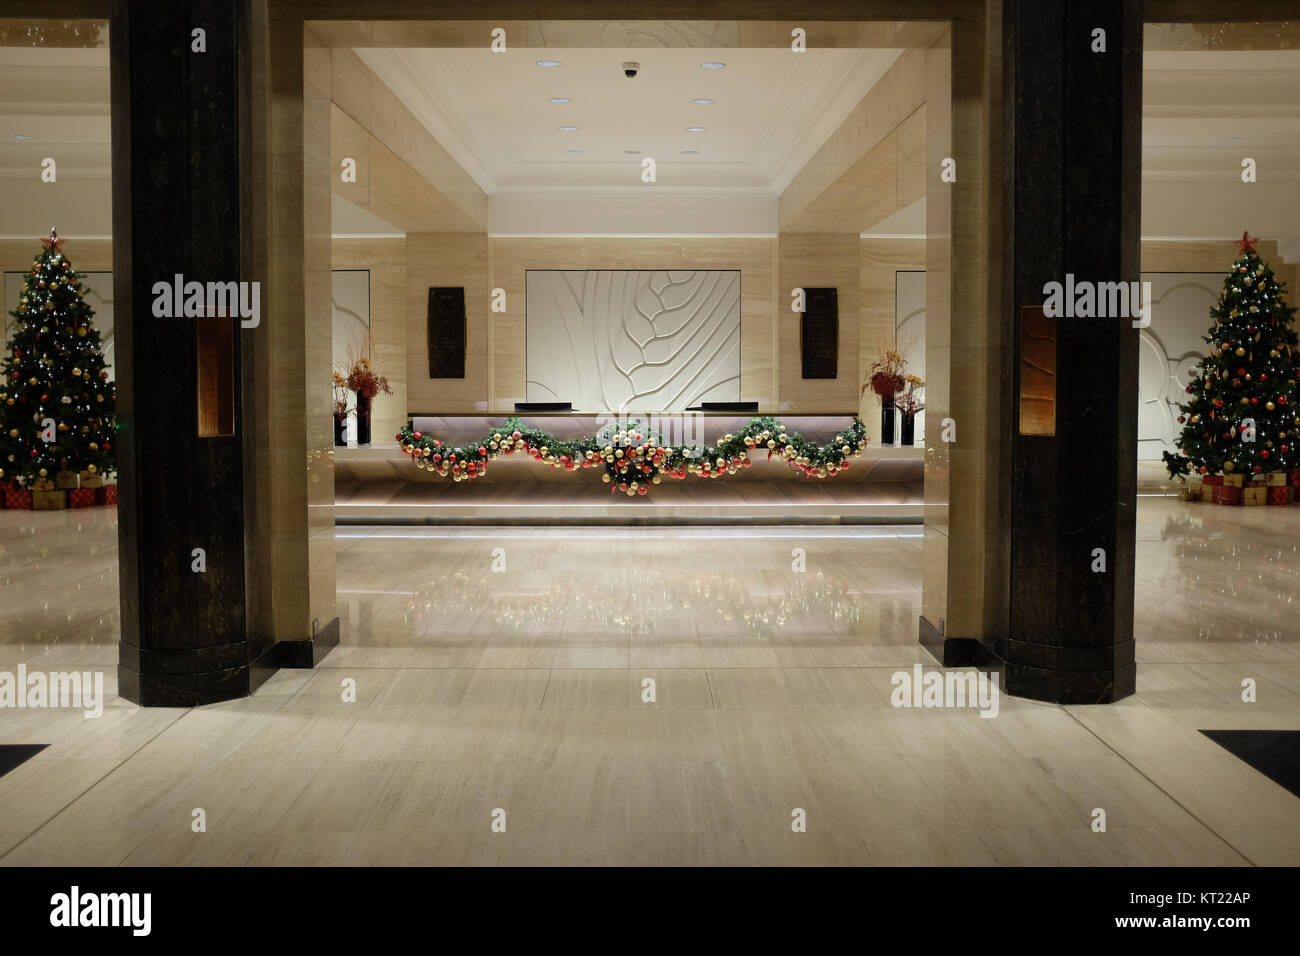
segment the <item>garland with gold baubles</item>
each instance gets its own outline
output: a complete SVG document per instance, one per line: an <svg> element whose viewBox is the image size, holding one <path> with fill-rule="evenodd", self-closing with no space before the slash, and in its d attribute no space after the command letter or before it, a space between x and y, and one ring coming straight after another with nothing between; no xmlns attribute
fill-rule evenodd
<svg viewBox="0 0 1300 956"><path fill-rule="evenodd" d="M667 477L683 480L689 475L713 479L734 473L751 464L753 451L779 457L800 475L815 478L831 477L849 468L848 458L859 457L866 440L865 427L858 417L824 446L804 438L773 417L755 417L739 432L726 434L718 443L699 450L692 446L667 444L659 433L634 421L609 424L590 437L564 441L513 416L479 442L455 447L415 430L411 421L395 436L401 448L420 468L457 481L468 481L485 475L491 461L502 455L526 454L556 469L571 471L587 468L603 468L603 480L611 485L611 493L625 493L628 497L647 494L650 486Z"/></svg>

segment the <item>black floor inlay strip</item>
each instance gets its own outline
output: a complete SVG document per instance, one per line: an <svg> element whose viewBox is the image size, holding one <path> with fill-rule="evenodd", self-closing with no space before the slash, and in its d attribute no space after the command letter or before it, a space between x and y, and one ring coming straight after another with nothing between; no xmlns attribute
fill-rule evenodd
<svg viewBox="0 0 1300 956"><path fill-rule="evenodd" d="M50 745L44 744L0 744L0 778Z"/></svg>
<svg viewBox="0 0 1300 956"><path fill-rule="evenodd" d="M1200 732L1295 795L1300 798L1300 731L1288 730L1201 730Z"/></svg>

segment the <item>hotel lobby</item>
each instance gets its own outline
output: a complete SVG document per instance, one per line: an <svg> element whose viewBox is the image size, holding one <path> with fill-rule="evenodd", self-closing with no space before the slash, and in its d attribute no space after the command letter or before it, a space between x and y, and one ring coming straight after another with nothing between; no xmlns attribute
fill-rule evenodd
<svg viewBox="0 0 1300 956"><path fill-rule="evenodd" d="M1284 393L1243 397L1251 435L1210 389L1285 388L1300 272L1300 24L1269 0L1238 21L1201 0L1012 0L711 4L707 20L673 4L494 2L466 13L450 3L206 0L185 5L72 0L56 13L22 0L0 27L0 197L7 405L0 459L0 866L505 866L1282 867L1300 865L1300 517ZM1047 287L1069 281L1070 312L1053 312ZM1080 306L1084 283L1120 313Z"/></svg>

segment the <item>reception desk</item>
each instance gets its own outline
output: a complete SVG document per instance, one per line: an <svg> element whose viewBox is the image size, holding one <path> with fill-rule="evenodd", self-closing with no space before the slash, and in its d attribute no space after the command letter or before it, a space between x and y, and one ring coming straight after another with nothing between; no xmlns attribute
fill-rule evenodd
<svg viewBox="0 0 1300 956"><path fill-rule="evenodd" d="M456 483L414 466L391 436L378 436L372 447L335 449L336 522L340 524L451 524L532 523L649 524L730 523L919 524L922 520L924 447L866 446L847 472L824 480L801 477L780 459L769 460L761 448L752 453L753 465L717 480L690 476L683 480L666 479L643 498L612 495L597 470L569 472L548 467L526 455L503 456L492 462L488 474L469 483ZM672 444L714 443L725 434L737 432L761 413L702 412L677 415L627 417L655 428ZM411 414L415 429L454 446L478 441L503 425L511 414ZM580 412L536 412L512 416L563 440L590 436L615 420L614 416ZM853 421L853 413L777 414L788 430L825 444Z"/></svg>

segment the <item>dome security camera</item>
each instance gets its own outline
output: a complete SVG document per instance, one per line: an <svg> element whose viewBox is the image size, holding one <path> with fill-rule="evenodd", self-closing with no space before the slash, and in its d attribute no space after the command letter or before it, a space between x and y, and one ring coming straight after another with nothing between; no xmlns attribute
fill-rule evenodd
<svg viewBox="0 0 1300 956"><path fill-rule="evenodd" d="M622 66L624 74L627 78L635 78L639 72L639 63L635 62L624 62Z"/></svg>

